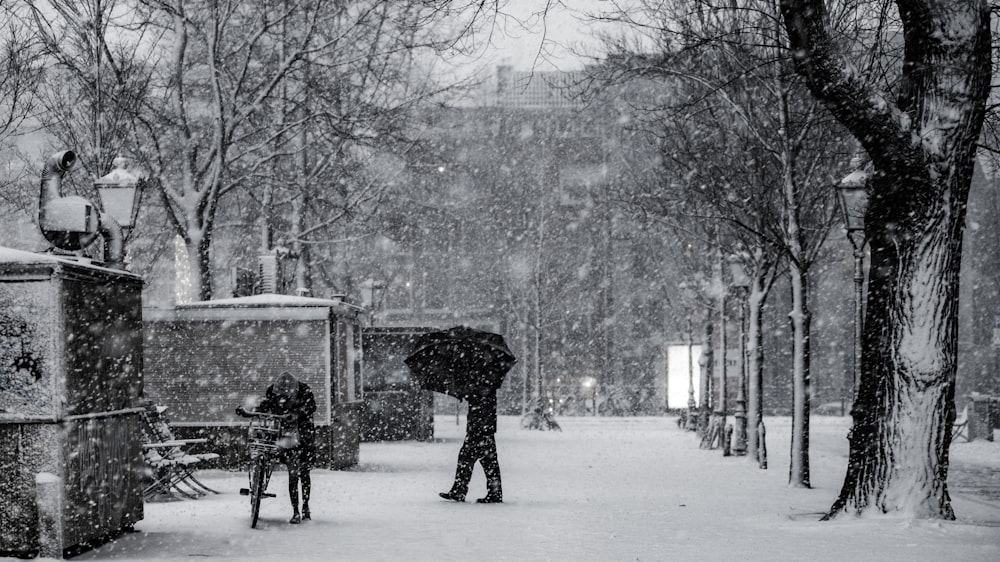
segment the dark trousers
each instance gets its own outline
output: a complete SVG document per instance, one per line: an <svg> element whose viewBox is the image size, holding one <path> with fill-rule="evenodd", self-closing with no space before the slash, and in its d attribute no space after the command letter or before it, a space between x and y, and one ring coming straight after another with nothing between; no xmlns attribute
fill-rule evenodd
<svg viewBox="0 0 1000 562"><path fill-rule="evenodd" d="M282 459L286 464L288 471L288 480L289 496L294 513L299 513L299 486L301 482L302 500L302 506L305 511L309 511L309 502L311 490L310 463L308 459L308 455L306 451L301 449L292 449L285 451Z"/></svg>
<svg viewBox="0 0 1000 562"><path fill-rule="evenodd" d="M488 434L484 435L467 435L459 453L454 484L451 490L453 494L464 497L467 493L469 484L476 462L479 461L483 469L487 483L488 495L498 499L502 497L501 476L494 435Z"/></svg>

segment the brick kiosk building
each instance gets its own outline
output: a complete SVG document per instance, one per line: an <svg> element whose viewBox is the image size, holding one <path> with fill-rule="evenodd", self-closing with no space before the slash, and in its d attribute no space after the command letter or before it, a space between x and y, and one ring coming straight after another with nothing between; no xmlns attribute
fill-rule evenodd
<svg viewBox="0 0 1000 562"><path fill-rule="evenodd" d="M359 456L361 395L360 308L343 301L273 294L189 303L165 310L145 310L144 317L146 396L166 408L165 412L178 438L206 437L205 450L219 453L221 467L232 468L241 466L245 460L246 420L234 415L238 405L253 406L276 375L286 370L311 387L316 396L317 468L339 469L357 464Z"/></svg>

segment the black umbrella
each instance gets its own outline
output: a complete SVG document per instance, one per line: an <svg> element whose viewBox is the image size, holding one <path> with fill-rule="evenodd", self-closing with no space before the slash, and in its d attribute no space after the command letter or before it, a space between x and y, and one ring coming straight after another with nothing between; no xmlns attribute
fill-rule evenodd
<svg viewBox="0 0 1000 562"><path fill-rule="evenodd" d="M501 335L458 325L447 330L426 333L418 338L413 352L404 361L421 387L427 390L441 392L462 399L480 389L495 390L500 387L506 374L516 361Z"/></svg>

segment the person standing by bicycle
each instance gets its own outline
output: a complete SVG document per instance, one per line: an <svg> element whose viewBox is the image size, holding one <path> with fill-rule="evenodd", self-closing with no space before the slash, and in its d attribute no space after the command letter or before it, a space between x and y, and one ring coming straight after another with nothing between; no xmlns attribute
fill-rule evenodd
<svg viewBox="0 0 1000 562"><path fill-rule="evenodd" d="M294 525L311 518L309 503L311 484L310 469L315 460L316 453L315 442L315 428L312 417L317 408L314 394L308 385L299 381L286 370L278 375L265 391L265 397L257 407L258 411L286 416L284 424L285 433L290 441L282 452L280 460L287 465L289 495L294 514L289 522ZM299 509L299 486L301 482L302 513Z"/></svg>

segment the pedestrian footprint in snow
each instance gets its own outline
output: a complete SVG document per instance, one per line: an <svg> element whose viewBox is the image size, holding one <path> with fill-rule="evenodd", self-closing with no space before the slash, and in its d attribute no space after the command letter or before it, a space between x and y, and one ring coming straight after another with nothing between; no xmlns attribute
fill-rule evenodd
<svg viewBox="0 0 1000 562"><path fill-rule="evenodd" d="M487 493L485 497L478 499L476 503L502 503L501 477L495 441L495 436L497 425L497 401L495 389L483 388L471 392L466 397L468 401L468 410L466 436L458 456L457 467L454 482L450 490L439 494L444 499L459 502L464 502L475 463L479 461L486 477Z"/></svg>
<svg viewBox="0 0 1000 562"><path fill-rule="evenodd" d="M257 407L256 411L285 416L283 427L284 436L278 445L282 450L279 460L288 467L288 485L293 514L290 523L295 524L311 519L309 504L311 485L310 469L315 460L316 453L315 442L315 428L312 418L317 408L314 395L310 387L286 371L282 373L267 387L264 398ZM302 512L299 508L299 487L301 483Z"/></svg>

